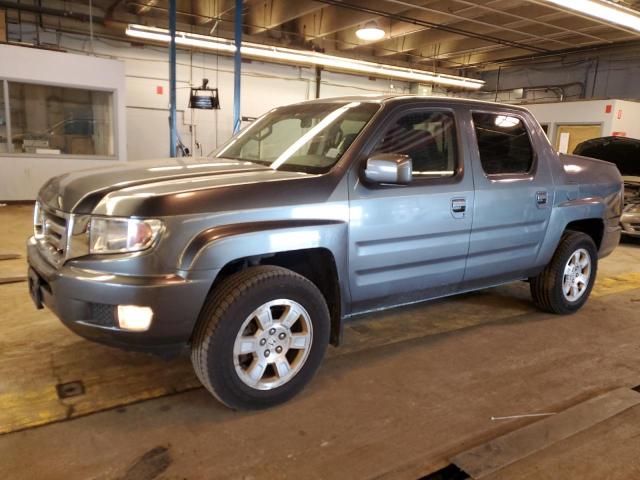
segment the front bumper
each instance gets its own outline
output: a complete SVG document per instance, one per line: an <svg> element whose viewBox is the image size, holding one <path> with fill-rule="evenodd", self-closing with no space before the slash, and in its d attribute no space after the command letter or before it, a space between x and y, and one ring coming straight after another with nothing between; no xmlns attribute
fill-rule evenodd
<svg viewBox="0 0 640 480"><path fill-rule="evenodd" d="M212 272L197 279L189 279L176 275L133 276L115 274L80 268L81 261L68 262L58 269L47 262L34 239L30 238L27 245L30 293L37 305L39 300L57 315L62 323L76 333L90 340L126 349L146 351L162 354L170 354L182 349L189 341L199 314L216 272ZM142 332L132 332L119 329L114 315L115 307L121 304L129 304L152 307L154 314L149 330ZM113 321L109 324L109 314Z"/></svg>
<svg viewBox="0 0 640 480"><path fill-rule="evenodd" d="M622 214L620 222L622 227L623 233L630 236L640 237L640 208L635 209L630 211L626 211Z"/></svg>

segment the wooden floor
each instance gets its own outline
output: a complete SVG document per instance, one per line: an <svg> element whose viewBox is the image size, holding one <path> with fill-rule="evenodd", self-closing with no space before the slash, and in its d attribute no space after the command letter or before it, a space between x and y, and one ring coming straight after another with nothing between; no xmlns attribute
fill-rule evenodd
<svg viewBox="0 0 640 480"><path fill-rule="evenodd" d="M593 296L585 309L570 318L539 313L531 304L527 284L521 283L359 318L346 327L344 345L331 351L317 379L300 398L283 407L258 414L238 414L222 408L200 388L186 356L167 361L149 355L130 353L91 343L71 334L48 310L36 311L30 301L25 283L0 284L0 459L0 478L111 478L122 475L152 449L169 443L195 461L195 453L209 452L211 463L202 458L191 466L173 456L161 478L192 478L238 477L272 478L256 474L256 460L276 477L295 478L276 469L258 440L260 430L267 436L281 430L282 414L291 416L284 423L292 429L277 439L284 450L275 455L313 478L336 478L342 467L333 463L330 452L338 455L351 478L370 478L382 475L416 478L448 463L455 453L535 420L489 421L489 412L508 414L567 407L608 390L640 384L640 244L625 244L602 263ZM0 238L0 254L24 253L24 242L31 229L30 206L0 208L0 222L10 234ZM111 447L124 458L118 459L111 454L90 459L97 439L90 429L101 428L101 435L124 445ZM0 262L0 277L24 275L25 256ZM226 441L258 450L250 461L229 451ZM68 437L73 446L61 453L45 443L53 438ZM140 443L125 438L132 423L145 430ZM74 397L60 398L59 390L68 384L79 389ZM300 448L317 459L306 467ZM293 421L296 410L306 418L298 425ZM343 412L332 412L332 405L343 407ZM421 417L413 423L408 411ZM306 438L308 432L315 432L319 437ZM220 432L206 431L206 424Z"/></svg>

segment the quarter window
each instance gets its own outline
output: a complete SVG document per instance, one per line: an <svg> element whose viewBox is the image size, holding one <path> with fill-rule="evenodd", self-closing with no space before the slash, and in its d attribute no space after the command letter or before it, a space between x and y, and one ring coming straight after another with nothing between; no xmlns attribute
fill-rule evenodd
<svg viewBox="0 0 640 480"><path fill-rule="evenodd" d="M504 174L525 174L531 172L534 156L533 150L526 127L519 117L502 114L476 112L472 114L482 168L487 175Z"/></svg>
<svg viewBox="0 0 640 480"><path fill-rule="evenodd" d="M457 153L455 123L453 114L449 112L431 111L421 111L403 115L390 126L374 150L374 154L379 153L392 153L408 155L412 160L414 178L440 178L454 175L457 161Z"/></svg>

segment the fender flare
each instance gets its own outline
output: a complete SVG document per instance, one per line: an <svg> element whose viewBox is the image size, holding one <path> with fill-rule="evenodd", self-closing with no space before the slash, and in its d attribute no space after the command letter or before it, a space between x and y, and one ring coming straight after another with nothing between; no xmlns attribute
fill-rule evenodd
<svg viewBox="0 0 640 480"><path fill-rule="evenodd" d="M593 197L566 201L559 204L553 208L550 218L546 237L538 253L537 265L546 265L551 259L557 248L563 233L568 225L572 222L581 220L596 219L603 220L606 212L606 207L603 199Z"/></svg>
<svg viewBox="0 0 640 480"><path fill-rule="evenodd" d="M293 219L289 220L264 221L230 224L209 228L195 235L179 255L178 266L179 271L220 269L233 260L254 256L267 255L287 251L314 248L325 248L332 252L339 270L339 257L347 257L342 252L346 252L346 242L347 226L346 222L331 220L314 220Z"/></svg>

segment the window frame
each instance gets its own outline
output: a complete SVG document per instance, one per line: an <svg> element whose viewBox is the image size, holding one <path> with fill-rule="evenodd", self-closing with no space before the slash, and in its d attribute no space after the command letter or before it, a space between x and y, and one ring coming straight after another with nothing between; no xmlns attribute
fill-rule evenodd
<svg viewBox="0 0 640 480"><path fill-rule="evenodd" d="M508 110L475 109L471 108L469 113L474 140L474 144L472 146L475 150L481 171L488 180L493 181L498 181L504 179L532 179L536 176L538 168L538 154L531 133L531 129L526 116L519 112ZM530 169L526 172L520 173L504 173L488 174L485 170L481 160L480 151L476 129L475 122L473 118L473 113L478 113L489 114L497 116L501 115L515 117L520 120L526 131L532 150L532 161Z"/></svg>
<svg viewBox="0 0 640 480"><path fill-rule="evenodd" d="M369 189L405 188L420 187L428 185L451 185L460 183L464 175L464 150L459 108L431 105L422 105L415 103L410 105L398 105L379 121L378 127L369 136L370 143L364 148L359 161L359 176L363 184ZM420 178L412 177L412 181L407 185L374 183L367 180L365 174L366 164L373 151L386 133L398 119L405 115L424 111L450 113L453 117L455 130L456 154L455 159L454 174L446 177Z"/></svg>
<svg viewBox="0 0 640 480"><path fill-rule="evenodd" d="M7 76L0 76L0 80L3 84L4 88L5 110L7 118L7 133L12 135L8 140L8 151L0 154L1 157L22 158L34 158L86 160L111 161L120 161L119 136L118 93L117 89L109 88L79 86L71 84L54 82L37 81ZM10 82L50 87L55 87L111 93L112 131L113 129L113 155L91 155L73 154L27 153L13 151L13 147L10 96Z"/></svg>

